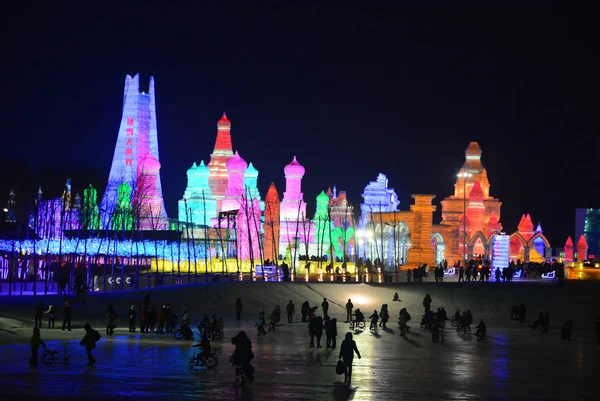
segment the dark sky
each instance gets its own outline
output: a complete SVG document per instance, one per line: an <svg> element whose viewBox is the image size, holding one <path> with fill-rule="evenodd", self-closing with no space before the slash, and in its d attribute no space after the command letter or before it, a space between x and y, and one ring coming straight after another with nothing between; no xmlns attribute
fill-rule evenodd
<svg viewBox="0 0 600 401"><path fill-rule="evenodd" d="M452 193L455 176L464 161L464 151L470 141L479 141L491 185L491 194L503 202L502 219L506 232L514 231L522 213L530 213L535 224L540 221L553 246L561 246L574 229L574 207L600 207L598 164L599 83L597 11L571 1L559 8L544 2L415 2L367 3L307 1L291 5L262 2L262 6L249 7L246 3L196 1L194 6L172 6L162 2L122 1L118 8L99 4L95 10L73 7L41 8L36 2L4 11L2 82L2 195L16 185L22 198L40 182L47 196L59 195L65 177L72 177L74 189L93 183L104 190L120 122L125 74L141 73L143 87L152 74L156 81L158 122L164 196L171 217L186 186L186 169L195 161L207 161L214 145L217 121L224 110L232 121L233 146L260 171L259 184L263 196L272 180L283 194L283 168L295 154L305 167L304 194L311 205L319 191L334 183L358 205L362 188L383 171L400 197L402 211L411 205L410 193L433 193L438 201Z"/></svg>

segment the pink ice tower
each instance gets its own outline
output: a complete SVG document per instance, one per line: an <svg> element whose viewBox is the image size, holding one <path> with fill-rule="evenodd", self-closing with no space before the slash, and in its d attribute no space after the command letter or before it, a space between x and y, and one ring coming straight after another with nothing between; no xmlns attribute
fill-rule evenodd
<svg viewBox="0 0 600 401"><path fill-rule="evenodd" d="M160 162L149 151L139 166L140 172L136 192L137 202L140 202L142 214L140 224L142 230L163 230L167 228L167 220L162 217L164 214L162 209L163 205L163 199L161 195L161 191L159 185L159 174L161 166Z"/></svg>
<svg viewBox="0 0 600 401"><path fill-rule="evenodd" d="M237 151L236 151L233 157L228 160L226 164L228 177L228 186L222 204L222 211L231 211L240 209L242 202L245 198L244 174L248 166L247 162L242 158L240 156Z"/></svg>
<svg viewBox="0 0 600 401"><path fill-rule="evenodd" d="M306 204L303 200L303 194L301 190L301 185L302 179L305 173L305 169L297 160L294 155L292 162L285 166L284 171L286 182L286 189L281 203L280 216L281 221L287 220L290 221L294 221L298 220L298 217L306 216Z"/></svg>
<svg viewBox="0 0 600 401"><path fill-rule="evenodd" d="M303 194L301 188L302 179L305 173L304 167L294 157L291 163L285 166L284 171L286 182L286 187L282 201L280 205L280 248L282 251L289 246L293 247L297 245L299 254L305 254L305 248L302 244L306 242L314 244L314 236L315 226L314 222L309 221L306 215L306 204L303 200Z"/></svg>

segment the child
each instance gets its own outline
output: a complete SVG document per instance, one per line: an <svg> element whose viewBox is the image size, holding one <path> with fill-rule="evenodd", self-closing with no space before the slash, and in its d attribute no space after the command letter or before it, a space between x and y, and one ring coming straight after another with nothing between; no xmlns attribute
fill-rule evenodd
<svg viewBox="0 0 600 401"><path fill-rule="evenodd" d="M30 340L31 356L29 361L29 365L34 366L38 366L38 354L39 346L42 345L46 349L46 345L42 339L41 340L40 330L37 326L33 330L33 334Z"/></svg>
<svg viewBox="0 0 600 401"><path fill-rule="evenodd" d="M478 326L476 326L477 330L476 332L477 340L480 341L486 341L486 333L487 329L483 319L481 319Z"/></svg>
<svg viewBox="0 0 600 401"><path fill-rule="evenodd" d="M269 315L268 322L268 332L275 331L275 324L273 315Z"/></svg>
<svg viewBox="0 0 600 401"><path fill-rule="evenodd" d="M262 333L262 335L266 335L267 333L264 328L264 320L260 319L259 319L256 325L258 331L257 335L260 336Z"/></svg>
<svg viewBox="0 0 600 401"><path fill-rule="evenodd" d="M358 327L356 324L364 321L364 316L360 310L360 309L357 308L355 312L355 321L353 325L353 327Z"/></svg>
<svg viewBox="0 0 600 401"><path fill-rule="evenodd" d="M196 358L196 362L195 365L197 366L201 364L202 362L202 358L204 358L210 356L211 350L211 344L209 340L207 335L203 335L201 342L198 344L193 345L193 348L201 348L202 352L198 353Z"/></svg>
<svg viewBox="0 0 600 401"><path fill-rule="evenodd" d="M370 330L373 331L377 331L377 328L379 317L378 313L375 309L374 312L369 318L371 319Z"/></svg>

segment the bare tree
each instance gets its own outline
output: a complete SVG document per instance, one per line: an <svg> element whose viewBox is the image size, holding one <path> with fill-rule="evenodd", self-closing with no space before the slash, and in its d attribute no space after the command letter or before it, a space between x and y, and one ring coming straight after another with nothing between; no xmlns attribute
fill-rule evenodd
<svg viewBox="0 0 600 401"><path fill-rule="evenodd" d="M296 269L297 251L297 247L298 249L296 242L298 240L299 232L299 228L301 213L301 206L302 202L300 199L298 202L298 209L296 221L296 225L295 236L293 240L294 252L293 262L294 270L294 275L296 275Z"/></svg>
<svg viewBox="0 0 600 401"><path fill-rule="evenodd" d="M206 202L205 193L203 189L202 191L203 207L203 211L204 239L204 251L205 273L205 280L208 281L208 262L207 253L209 244L208 241L208 237L209 233L208 228L206 216Z"/></svg>

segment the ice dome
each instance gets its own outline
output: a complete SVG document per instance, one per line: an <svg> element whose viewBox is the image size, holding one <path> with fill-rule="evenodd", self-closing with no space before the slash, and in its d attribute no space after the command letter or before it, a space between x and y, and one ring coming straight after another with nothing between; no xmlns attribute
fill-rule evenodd
<svg viewBox="0 0 600 401"><path fill-rule="evenodd" d="M292 162L285 166L284 171L286 177L290 176L291 177L303 177L305 173L305 169L297 160L295 155L292 161Z"/></svg>
<svg viewBox="0 0 600 401"><path fill-rule="evenodd" d="M258 170L255 169L252 162L250 162L245 172L245 176L250 177L257 177L259 173Z"/></svg>
<svg viewBox="0 0 600 401"><path fill-rule="evenodd" d="M330 199L330 197L323 191L317 196L316 201L317 199L317 203L321 203L321 202L325 203L329 203Z"/></svg>
<svg viewBox="0 0 600 401"><path fill-rule="evenodd" d="M161 167L161 166L160 162L149 153L147 157L144 160L142 166L142 170L147 171L159 171Z"/></svg>
<svg viewBox="0 0 600 401"><path fill-rule="evenodd" d="M244 171L247 169L248 165L246 161L242 158L239 155L237 151L236 151L233 157L230 158L226 163L227 171Z"/></svg>
<svg viewBox="0 0 600 401"><path fill-rule="evenodd" d="M187 175L189 176L193 175L194 176L207 175L211 174L207 166L205 165L203 159L199 165L198 165L194 162L192 166L187 171Z"/></svg>
<svg viewBox="0 0 600 401"><path fill-rule="evenodd" d="M231 123L229 119L226 117L226 113L223 113L223 115L217 124L218 128L229 128L231 127Z"/></svg>

